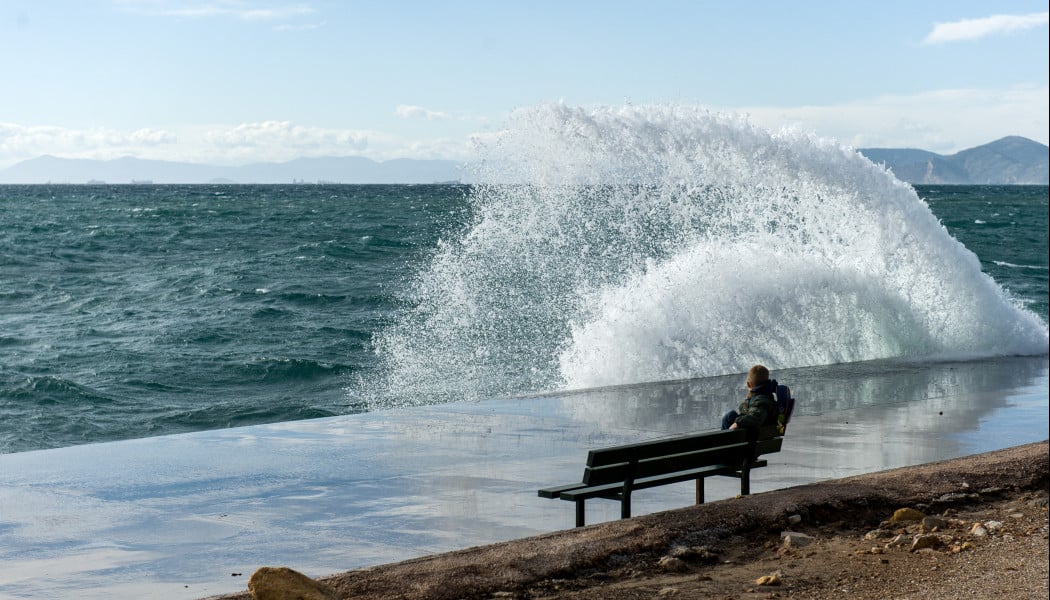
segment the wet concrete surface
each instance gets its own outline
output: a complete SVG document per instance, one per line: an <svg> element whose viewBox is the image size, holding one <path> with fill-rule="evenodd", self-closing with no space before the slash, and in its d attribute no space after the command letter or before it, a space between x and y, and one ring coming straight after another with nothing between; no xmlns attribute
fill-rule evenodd
<svg viewBox="0 0 1050 600"><path fill-rule="evenodd" d="M723 412L740 401L743 376L723 377L469 403L391 409L356 415L0 455L0 600L59 597L190 599L245 589L249 575L259 566L288 566L313 576L573 527L573 504L537 497L537 488L580 480L587 449L715 428ZM753 494L833 478L946 459L1048 439L1048 360L1046 356L937 364L870 363L791 370L773 374L791 386L799 403L781 453L768 456L770 466L752 474ZM632 504L637 515L688 505L693 501L690 482L635 493ZM739 481L714 477L705 484L708 501L737 495ZM599 500L588 503L588 524L619 518L619 504Z"/></svg>

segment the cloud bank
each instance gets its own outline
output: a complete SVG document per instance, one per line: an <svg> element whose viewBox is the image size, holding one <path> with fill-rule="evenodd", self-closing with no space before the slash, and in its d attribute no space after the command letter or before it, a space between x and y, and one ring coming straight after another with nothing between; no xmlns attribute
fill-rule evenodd
<svg viewBox="0 0 1050 600"><path fill-rule="evenodd" d="M476 143L494 131L477 125L485 121L477 118L459 118L413 105L398 105L394 113L408 119L426 119L443 122L440 131L414 125L402 131L338 128L310 126L283 120L269 120L228 125L188 125L169 129L151 128L123 131L106 128L75 128L0 123L0 168L46 154L70 158L112 159L130 155L140 158L230 165L264 161L280 162L302 157L361 156L380 161L398 158L470 160L476 155ZM1019 135L1047 144L1049 89L1045 83L1004 89L959 89L937 90L911 95L881 96L835 105L724 107L711 108L746 114L755 125L774 130L789 126L854 147L911 147L949 154L1009 135Z"/></svg>
<svg viewBox="0 0 1050 600"><path fill-rule="evenodd" d="M121 131L110 128L74 128L55 126L33 126L0 122L0 168L43 155L107 160L127 156L148 159L220 164L241 164L263 161L279 162L304 157L339 156L362 156L380 161L398 158L435 158L459 160L469 158L471 149L468 132L460 138L448 137L412 139L382 131L304 126L289 121L270 120L226 126L185 126L173 130L144 128L132 131Z"/></svg>

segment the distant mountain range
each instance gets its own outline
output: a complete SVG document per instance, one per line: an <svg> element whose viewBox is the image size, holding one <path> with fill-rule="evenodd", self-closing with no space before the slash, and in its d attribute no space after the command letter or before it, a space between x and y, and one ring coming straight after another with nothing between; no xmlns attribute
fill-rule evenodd
<svg viewBox="0 0 1050 600"><path fill-rule="evenodd" d="M110 160L69 159L45 155L17 163L0 172L0 183L104 183L119 184L132 182L166 184L225 183L285 184L296 183L413 184L461 181L466 175L462 163L446 160L425 160L399 159L381 162L361 157L337 157L301 158L286 162L264 162L238 166L221 166L191 163L140 159L129 157Z"/></svg>
<svg viewBox="0 0 1050 600"><path fill-rule="evenodd" d="M424 160L402 159L378 162L362 157L337 157L303 158L285 162L264 162L238 166L221 166L190 163L139 159L128 157L112 160L68 159L50 156L43 156L18 163L0 171L0 183L121 183L146 182L162 184L225 183L254 183L265 184L288 183L417 184L470 181L462 163L446 160ZM1023 137L1012 136L947 156L917 149L863 148L858 151L874 162L886 165L901 180L915 184L1049 184L1050 177L1050 147Z"/></svg>
<svg viewBox="0 0 1050 600"><path fill-rule="evenodd" d="M1050 147L1023 137L1010 136L947 156L923 150L911 149L863 148L858 151L877 164L884 164L891 169L897 178L913 184L1038 184L1047 185L1050 181Z"/></svg>

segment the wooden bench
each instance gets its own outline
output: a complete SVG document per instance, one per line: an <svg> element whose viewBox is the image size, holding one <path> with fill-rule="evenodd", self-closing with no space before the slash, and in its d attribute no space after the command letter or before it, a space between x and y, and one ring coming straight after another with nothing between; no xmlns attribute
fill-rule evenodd
<svg viewBox="0 0 1050 600"><path fill-rule="evenodd" d="M621 502L621 518L629 518L631 514L631 494L636 490L692 480L696 480L696 504L704 503L704 478L711 476L730 476L740 478L742 496L750 493L750 470L767 466L767 460L759 459L761 455L780 451L783 438L774 425L757 429L719 430L593 450L589 451L582 482L541 489L537 492L540 497L573 501L576 506L576 527L585 525L585 503L587 499L600 498L615 500Z"/></svg>

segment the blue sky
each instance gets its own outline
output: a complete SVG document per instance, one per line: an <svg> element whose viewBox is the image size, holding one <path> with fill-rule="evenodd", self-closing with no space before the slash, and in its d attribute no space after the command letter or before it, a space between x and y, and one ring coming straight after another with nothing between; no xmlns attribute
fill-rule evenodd
<svg viewBox="0 0 1050 600"><path fill-rule="evenodd" d="M81 0L0 0L0 168L40 155L103 159L124 156L232 164L325 155L358 155L380 160L405 157L471 159L473 138L498 130L513 110L549 101L585 106L676 103L746 113L756 124L774 129L789 125L856 147L917 147L947 154L1013 134L1048 143L1048 4L1044 1L749 1L559 1Z"/></svg>

